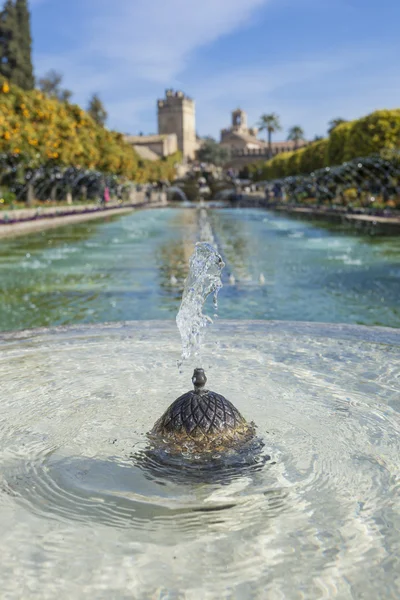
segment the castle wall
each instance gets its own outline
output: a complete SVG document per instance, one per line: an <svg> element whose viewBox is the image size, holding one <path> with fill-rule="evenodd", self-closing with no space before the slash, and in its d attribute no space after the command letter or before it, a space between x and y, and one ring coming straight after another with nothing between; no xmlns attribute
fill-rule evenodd
<svg viewBox="0 0 400 600"><path fill-rule="evenodd" d="M220 145L233 151L238 150L242 150L261 149L265 147L265 143L255 137L254 138L248 135L242 135L231 130L221 130L221 138Z"/></svg>
<svg viewBox="0 0 400 600"><path fill-rule="evenodd" d="M154 152L161 157L165 157L175 153L178 149L178 143L176 133L165 135L134 136L124 136L124 140L134 146L144 146L148 148L153 152Z"/></svg>

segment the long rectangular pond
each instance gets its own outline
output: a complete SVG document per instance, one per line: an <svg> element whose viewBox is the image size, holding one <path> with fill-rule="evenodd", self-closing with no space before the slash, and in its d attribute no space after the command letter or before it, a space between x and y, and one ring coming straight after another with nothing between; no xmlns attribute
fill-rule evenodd
<svg viewBox="0 0 400 600"><path fill-rule="evenodd" d="M1 284L0 331L33 327L128 320L174 319L178 309L190 256L201 235L199 210L184 208L139 211L99 222L83 223L33 234L26 237L0 240L0 280ZM400 327L400 237L371 237L332 226L301 221L259 209L219 209L207 211L207 219L225 262L224 287L220 295L219 314L225 319L296 320Z"/></svg>

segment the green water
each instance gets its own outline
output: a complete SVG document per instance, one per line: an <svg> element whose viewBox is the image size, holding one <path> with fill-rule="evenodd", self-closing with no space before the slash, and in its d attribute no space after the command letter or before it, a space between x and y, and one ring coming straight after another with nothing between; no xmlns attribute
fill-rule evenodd
<svg viewBox="0 0 400 600"><path fill-rule="evenodd" d="M33 327L127 320L174 319L178 310L188 263L195 242L199 240L198 210L171 208L135 212L128 215L95 222L77 224L18 238L0 240L0 331ZM219 301L220 318L249 319L267 319L347 323L400 327L400 237L369 237L332 227L296 220L258 209L208 211L208 218L226 264Z"/></svg>

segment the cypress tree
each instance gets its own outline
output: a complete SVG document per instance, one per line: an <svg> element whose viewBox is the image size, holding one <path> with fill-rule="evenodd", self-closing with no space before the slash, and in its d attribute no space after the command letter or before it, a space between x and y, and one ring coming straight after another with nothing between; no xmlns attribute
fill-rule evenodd
<svg viewBox="0 0 400 600"><path fill-rule="evenodd" d="M33 72L31 53L32 41L30 23L30 15L28 7L27 0L16 0L16 15L18 28L19 44L22 62L21 67L23 82L22 87L27 90L33 89L35 82Z"/></svg>
<svg viewBox="0 0 400 600"><path fill-rule="evenodd" d="M16 8L12 0L6 0L4 7L0 15L0 44L1 48L0 63L0 73L9 80L17 85L23 84L23 76L20 67L22 61L21 56Z"/></svg>
<svg viewBox="0 0 400 600"><path fill-rule="evenodd" d="M33 70L31 56L31 49L30 16L27 4L27 0L6 0L4 7L0 14L0 73L10 81L24 89L33 89L34 83Z"/></svg>

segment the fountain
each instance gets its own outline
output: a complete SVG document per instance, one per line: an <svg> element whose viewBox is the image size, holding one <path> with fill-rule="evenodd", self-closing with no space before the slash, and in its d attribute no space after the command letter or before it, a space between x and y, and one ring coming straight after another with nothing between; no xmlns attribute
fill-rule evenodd
<svg viewBox="0 0 400 600"><path fill-rule="evenodd" d="M199 368L194 371L192 379L194 390L187 393L176 400L156 423L153 428L151 436L156 446L165 445L171 453L195 455L200 454L204 455L217 453L218 457L222 453L242 448L242 446L254 438L255 430L253 424L249 425L232 403L222 396L204 389L207 379L203 369Z"/></svg>
<svg viewBox="0 0 400 600"><path fill-rule="evenodd" d="M108 186L112 195L120 197L127 196L133 188L133 183L115 175L106 175L102 172L76 167L65 167L44 165L21 168L20 157L0 154L0 183L6 185L15 195L18 201L30 200L34 197L42 201L50 198L54 200L64 199L69 193L72 198L84 200L100 198L104 185Z"/></svg>
<svg viewBox="0 0 400 600"><path fill-rule="evenodd" d="M395 329L285 322L217 321L203 336L207 319L201 312L206 297L218 291L223 261L213 245L197 245L193 266L206 265L199 282L193 270L187 281L179 319L184 349L180 372L175 365L181 348L175 325L164 320L41 329L1 334L0 339L0 375L3 393L0 426L1 579L4 598L226 598L398 598L400 563L398 485L400 445L400 331ZM205 475L201 452L187 444L185 452L174 453L169 444L150 452L147 433L180 389L185 390L191 360L206 371L213 388L227 394L232 405L210 391L208 399L232 411L216 423L224 425L232 418L243 427L238 411L257 424L257 434L264 447L257 452L234 453L221 462L219 446L212 448L211 466ZM204 370L194 372L194 390L180 399L201 402L205 383ZM171 432L170 422L161 416L154 434ZM185 330L185 314L197 325Z"/></svg>
<svg viewBox="0 0 400 600"><path fill-rule="evenodd" d="M269 189L277 200L281 201L285 196L289 203L294 203L307 201L321 205L325 203L332 204L338 208L343 207L351 208L356 212L371 211L375 214L389 214L392 209L399 208L399 183L400 177L399 154L397 150L381 155L373 155L349 161L337 166L321 168L307 175L289 176L266 182Z"/></svg>
<svg viewBox="0 0 400 600"><path fill-rule="evenodd" d="M190 205L190 202L189 202L187 197L183 190L178 186L176 185L172 185L167 188L167 195L169 200L172 201L178 200L181 201L184 206Z"/></svg>
<svg viewBox="0 0 400 600"><path fill-rule="evenodd" d="M234 405L223 396L204 389L207 379L203 368L195 368L192 379L194 389L176 400L156 423L151 432L150 437L157 448L165 446L169 452L176 454L195 455L202 454L201 459L210 454L214 458L222 453L242 450L255 436L254 424L249 425ZM206 242L197 243L190 264L190 270L185 285L182 302L177 318L177 323L182 342L182 362L190 357L193 350L199 355L204 331L207 324L211 319L203 314L202 309L208 296L214 293L214 307L217 308L217 295L222 286L221 274L224 264L221 257L212 245ZM200 213L204 225L204 207ZM207 230L207 237L212 236L211 230Z"/></svg>

